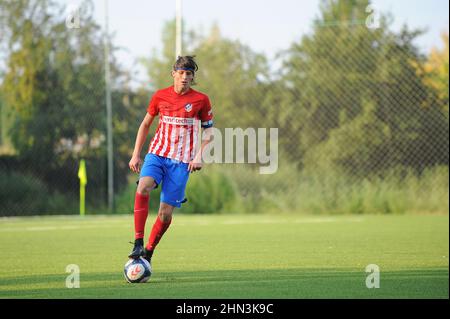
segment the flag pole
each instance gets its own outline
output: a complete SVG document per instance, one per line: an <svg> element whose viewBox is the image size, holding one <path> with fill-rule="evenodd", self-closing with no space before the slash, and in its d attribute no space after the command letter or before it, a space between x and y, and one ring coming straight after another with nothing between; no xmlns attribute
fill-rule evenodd
<svg viewBox="0 0 450 319"><path fill-rule="evenodd" d="M175 59L182 54L182 1L180 0L176 0L176 38Z"/></svg>
<svg viewBox="0 0 450 319"><path fill-rule="evenodd" d="M108 0L105 0L105 31L104 44L105 66L105 75L106 97L106 117L107 129L106 127L107 135L107 174L108 206L109 212L113 214L114 208L114 186L113 163L113 146L112 113L111 91L110 78L110 66L109 62L110 58L109 47L109 37L108 30L109 26L108 17Z"/></svg>
<svg viewBox="0 0 450 319"><path fill-rule="evenodd" d="M80 181L80 216L84 216L85 214L85 190L87 182L87 175L85 161L86 160L82 159L80 161L78 173L78 177Z"/></svg>

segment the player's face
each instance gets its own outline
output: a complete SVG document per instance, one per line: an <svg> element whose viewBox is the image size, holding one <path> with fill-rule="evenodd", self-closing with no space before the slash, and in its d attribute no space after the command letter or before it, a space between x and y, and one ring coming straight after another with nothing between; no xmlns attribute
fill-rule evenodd
<svg viewBox="0 0 450 319"><path fill-rule="evenodd" d="M189 89L194 77L194 75L192 71L184 70L179 70L175 71L172 71L172 75L174 79L174 86L183 90L185 90Z"/></svg>

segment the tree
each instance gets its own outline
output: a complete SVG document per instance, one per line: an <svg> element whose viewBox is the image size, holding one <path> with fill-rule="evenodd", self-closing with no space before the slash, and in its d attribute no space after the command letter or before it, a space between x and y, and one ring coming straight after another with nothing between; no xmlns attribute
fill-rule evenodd
<svg viewBox="0 0 450 319"><path fill-rule="evenodd" d="M448 115L449 109L449 35L446 33L442 33L441 37L444 45L443 49L433 48L426 62L422 65L417 65L418 74L424 76L425 84L436 92L442 108Z"/></svg>
<svg viewBox="0 0 450 319"><path fill-rule="evenodd" d="M0 89L4 98L4 106L11 115L13 123L8 133L23 165L31 174L43 180L54 189L60 189L66 192L73 192L77 190L77 167L80 158L86 158L88 165L88 171L97 172L89 177L89 187L96 200L103 197L106 188L105 105L105 97L103 39L100 28L93 19L93 6L91 1L82 2L79 13L83 17L80 29L68 29L65 22L64 8L48 0L25 0L11 1L1 0L0 5L1 12L0 25L6 37L2 38L4 45L8 50L6 63L7 67ZM113 58L111 67L114 87L122 87L117 81L123 73ZM127 179L122 169L118 174L121 180ZM118 99L115 108L120 109L122 100Z"/></svg>
<svg viewBox="0 0 450 319"><path fill-rule="evenodd" d="M219 128L230 127L261 127L261 123L258 119L264 116L261 106L264 96L264 79L268 78L269 67L264 56L254 52L248 47L237 41L233 41L222 37L218 26L214 25L207 35L197 34L191 31L187 33L186 41L183 46L185 49L183 54L189 55L195 55L200 68L196 76L197 85L193 88L206 92L210 96L215 114L215 126ZM163 32L163 48L161 56L154 52L154 56L146 62L151 82L154 88L162 88L173 83L170 73L174 60L174 39L175 31L173 22L167 22Z"/></svg>
<svg viewBox="0 0 450 319"><path fill-rule="evenodd" d="M284 75L282 79L287 90L284 106L290 113L295 111L298 115L290 126L293 130L290 134L298 146L292 155L308 166L315 166L321 161L323 166L341 168L352 174L362 175L398 166L413 167L421 170L424 166L446 163L446 156L439 150L444 148L449 136L444 137L445 129L442 115L423 107L427 102L428 89L414 67L414 63L421 63L423 58L413 41L422 32L403 28L398 34L389 30L389 16L382 15L378 29L369 29L365 24L367 16L365 10L370 2L366 0L330 0L321 2L321 15L314 23L312 33L290 47L284 66Z"/></svg>

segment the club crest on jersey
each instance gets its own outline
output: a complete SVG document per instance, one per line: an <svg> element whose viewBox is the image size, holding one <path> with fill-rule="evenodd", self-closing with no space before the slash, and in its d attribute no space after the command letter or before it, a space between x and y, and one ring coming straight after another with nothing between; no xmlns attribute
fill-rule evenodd
<svg viewBox="0 0 450 319"><path fill-rule="evenodd" d="M185 105L185 109L188 113L189 112L192 110L192 104L189 103Z"/></svg>

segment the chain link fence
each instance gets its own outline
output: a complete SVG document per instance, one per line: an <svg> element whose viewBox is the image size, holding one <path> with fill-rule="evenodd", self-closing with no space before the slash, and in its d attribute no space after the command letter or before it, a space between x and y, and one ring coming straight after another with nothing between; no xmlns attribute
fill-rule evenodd
<svg viewBox="0 0 450 319"><path fill-rule="evenodd" d="M448 35L445 50L427 54L415 45L416 32L405 28L397 32L391 31L387 20L382 18L376 28L367 28L364 9L359 14L330 16L325 8L322 17L313 23L312 31L285 49L274 62L242 44L222 37L215 31L192 42L186 53L196 54L200 69L196 76L198 84L195 88L209 95L213 105L216 127L221 134L221 158L191 177L187 189L188 204L179 211L186 213L229 213L290 212L324 214L367 213L448 212L449 111L448 106ZM88 176L88 213L106 213L107 188L106 131L102 46L100 29L93 22L89 32L82 28L68 32L62 22L54 23L50 39L35 30L30 33L38 44L36 51L12 50L2 76L0 102L1 128L0 145L0 215L78 214L78 163L81 158L86 159ZM166 81L170 84L169 70L172 60L168 57L165 64L158 60L150 61L151 86L139 89L129 89L128 82L132 75L120 68L116 60L112 59L115 184L116 213L132 212L136 176L129 175L128 166L137 130L152 93ZM255 154L257 163L248 163L252 142L271 153L269 128L278 128L276 170L271 174L260 174L260 167L270 165ZM226 128L243 128L245 163L236 163L237 157L233 155L233 163L226 163ZM267 128L266 136L258 135L258 128ZM236 154L236 138L232 150Z"/></svg>

